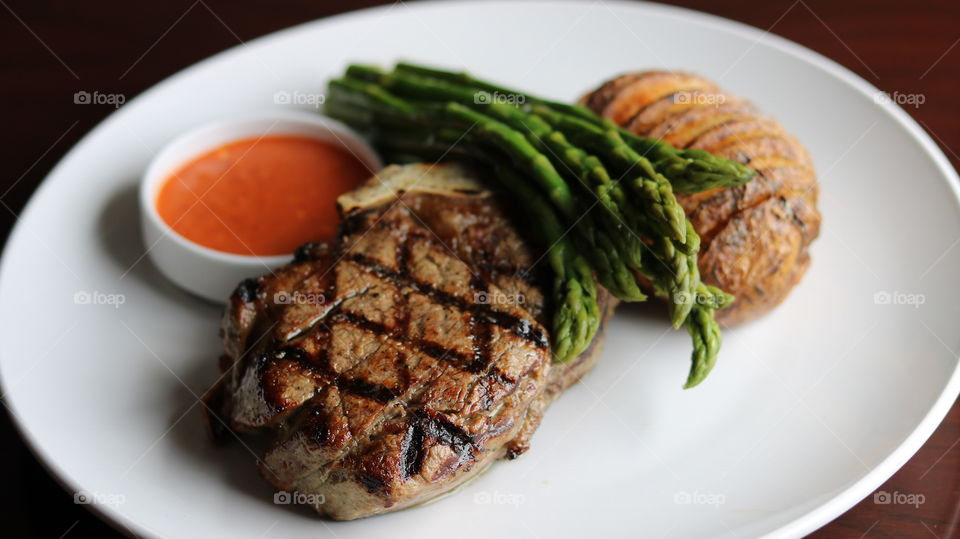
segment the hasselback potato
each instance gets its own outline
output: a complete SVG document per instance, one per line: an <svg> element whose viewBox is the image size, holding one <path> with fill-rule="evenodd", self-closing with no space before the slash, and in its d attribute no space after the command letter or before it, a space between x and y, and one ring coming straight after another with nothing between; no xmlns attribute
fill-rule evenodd
<svg viewBox="0 0 960 539"><path fill-rule="evenodd" d="M821 217L817 209L818 185L812 162L805 149L774 120L743 99L723 91L706 79L692 74L650 71L623 75L609 81L582 99L582 104L640 136L660 138L679 148L696 148L743 163L758 172L753 180L743 186L711 189L700 193L676 196L702 239L699 267L704 281L736 295L737 299L733 305L717 312L718 319L726 326L754 319L778 305L802 277L810 263L809 246L818 235Z"/></svg>

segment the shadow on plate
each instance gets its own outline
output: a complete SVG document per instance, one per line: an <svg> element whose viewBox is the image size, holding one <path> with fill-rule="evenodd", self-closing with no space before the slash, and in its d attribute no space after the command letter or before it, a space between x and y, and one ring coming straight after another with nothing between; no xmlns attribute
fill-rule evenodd
<svg viewBox="0 0 960 539"><path fill-rule="evenodd" d="M318 515L308 507L275 502L275 493L271 486L260 476L257 465L267 445L257 438L227 432L223 442L214 442L206 427L205 405L201 402L192 409L169 434L170 439L186 458L192 459L191 469L196 469L209 476L209 481L220 481L230 489L254 500L259 503L276 507L278 518L282 515L298 515L304 518L319 519ZM204 389L210 386L219 375L214 357L198 358L190 363L194 367L183 381L192 387L197 383L203 384ZM173 390L178 410L188 409L197 399L180 383ZM181 412L172 421L177 420Z"/></svg>
<svg viewBox="0 0 960 539"><path fill-rule="evenodd" d="M655 298L651 298L644 302L634 303L621 302L617 307L616 314L617 318L627 319L636 323L649 323L662 325L666 327L668 323L668 314L667 305L662 301Z"/></svg>
<svg viewBox="0 0 960 539"><path fill-rule="evenodd" d="M119 280L133 279L149 287L155 292L179 303L189 308L217 310L221 307L193 295L179 288L165 278L153 264L148 255L149 249L143 242L140 223L138 182L133 179L110 196L98 220L96 232L109 259L117 265Z"/></svg>
<svg viewBox="0 0 960 539"><path fill-rule="evenodd" d="M189 462L187 467L209 476L209 481L225 483L227 488L269 505L274 505L274 491L259 475L256 464L264 449L252 439L230 436L226 444L214 444L206 431L203 414L204 405L196 401L219 377L215 352L187 359L188 368L169 378L169 432L165 437ZM112 194L102 211L95 231L109 260L115 264L120 281L130 280L147 287L154 293L196 316L198 311L204 311L202 318L216 320L222 307L191 295L168 281L150 261L141 234L137 181L133 180ZM199 346L199 350L219 349L216 322L211 322L210 326L201 323L196 330L200 335L183 335L184 342L206 343L208 334L210 346ZM279 507L278 514L299 514L307 518L318 518L308 507Z"/></svg>

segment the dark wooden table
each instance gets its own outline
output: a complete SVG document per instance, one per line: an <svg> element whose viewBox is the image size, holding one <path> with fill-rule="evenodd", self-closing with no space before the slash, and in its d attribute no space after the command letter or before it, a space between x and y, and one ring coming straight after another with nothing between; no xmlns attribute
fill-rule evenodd
<svg viewBox="0 0 960 539"><path fill-rule="evenodd" d="M3 108L4 128L0 133L0 161L3 165L0 230L4 239L33 190L62 155L112 110L109 106L75 106L73 93L84 90L135 96L163 78L203 58L244 41L311 19L387 2L364 0L277 0L265 3L246 0L171 0L133 3L114 0L71 2L64 0L0 0L0 104ZM957 166L960 160L960 100L950 96L960 88L960 2L945 0L842 2L834 0L684 0L673 3L737 20L789 38L837 61L885 91L924 95L924 105L906 109L923 125ZM943 424L907 465L883 485L877 493L921 494L925 502L919 506L876 503L874 494L813 535L820 537L955 537L960 515L960 408L956 404ZM59 488L21 442L8 417L0 414L0 501L3 535L14 537L51 537L116 534Z"/></svg>

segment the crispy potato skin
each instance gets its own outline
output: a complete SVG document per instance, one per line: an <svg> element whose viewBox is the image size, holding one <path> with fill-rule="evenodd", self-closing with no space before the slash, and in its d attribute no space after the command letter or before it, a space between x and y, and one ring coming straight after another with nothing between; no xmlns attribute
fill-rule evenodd
<svg viewBox="0 0 960 539"><path fill-rule="evenodd" d="M676 147L701 149L745 164L757 171L757 176L745 186L718 189L677 197L703 241L699 264L704 281L736 295L737 302L716 314L725 327L753 320L776 307L799 281L810 264L809 245L818 236L821 218L817 209L818 185L812 162L806 150L775 120L766 116L745 100L721 90L708 80L692 74L650 71L626 74L613 79L582 98L581 104L641 136L662 139Z"/></svg>

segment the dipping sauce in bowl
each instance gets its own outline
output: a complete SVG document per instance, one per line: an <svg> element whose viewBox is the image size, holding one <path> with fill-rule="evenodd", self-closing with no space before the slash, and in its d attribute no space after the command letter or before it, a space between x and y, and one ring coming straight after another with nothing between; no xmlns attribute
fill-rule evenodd
<svg viewBox="0 0 960 539"><path fill-rule="evenodd" d="M231 142L197 157L172 174L161 187L156 200L156 207L161 217L173 230L193 242L226 253L263 256L290 254L302 244L312 241L328 241L334 238L339 220L335 201L339 195L356 187L372 174L365 164L344 148L319 139L304 136L272 135Z"/></svg>
<svg viewBox="0 0 960 539"><path fill-rule="evenodd" d="M148 166L140 186L141 223L144 249L160 272L181 288L213 302L224 303L242 280L263 275L292 260L295 250L304 243L334 240L339 217L335 199L341 194L355 188L382 167L376 152L357 134L339 122L312 112L276 111L211 123L184 133L167 144Z"/></svg>

